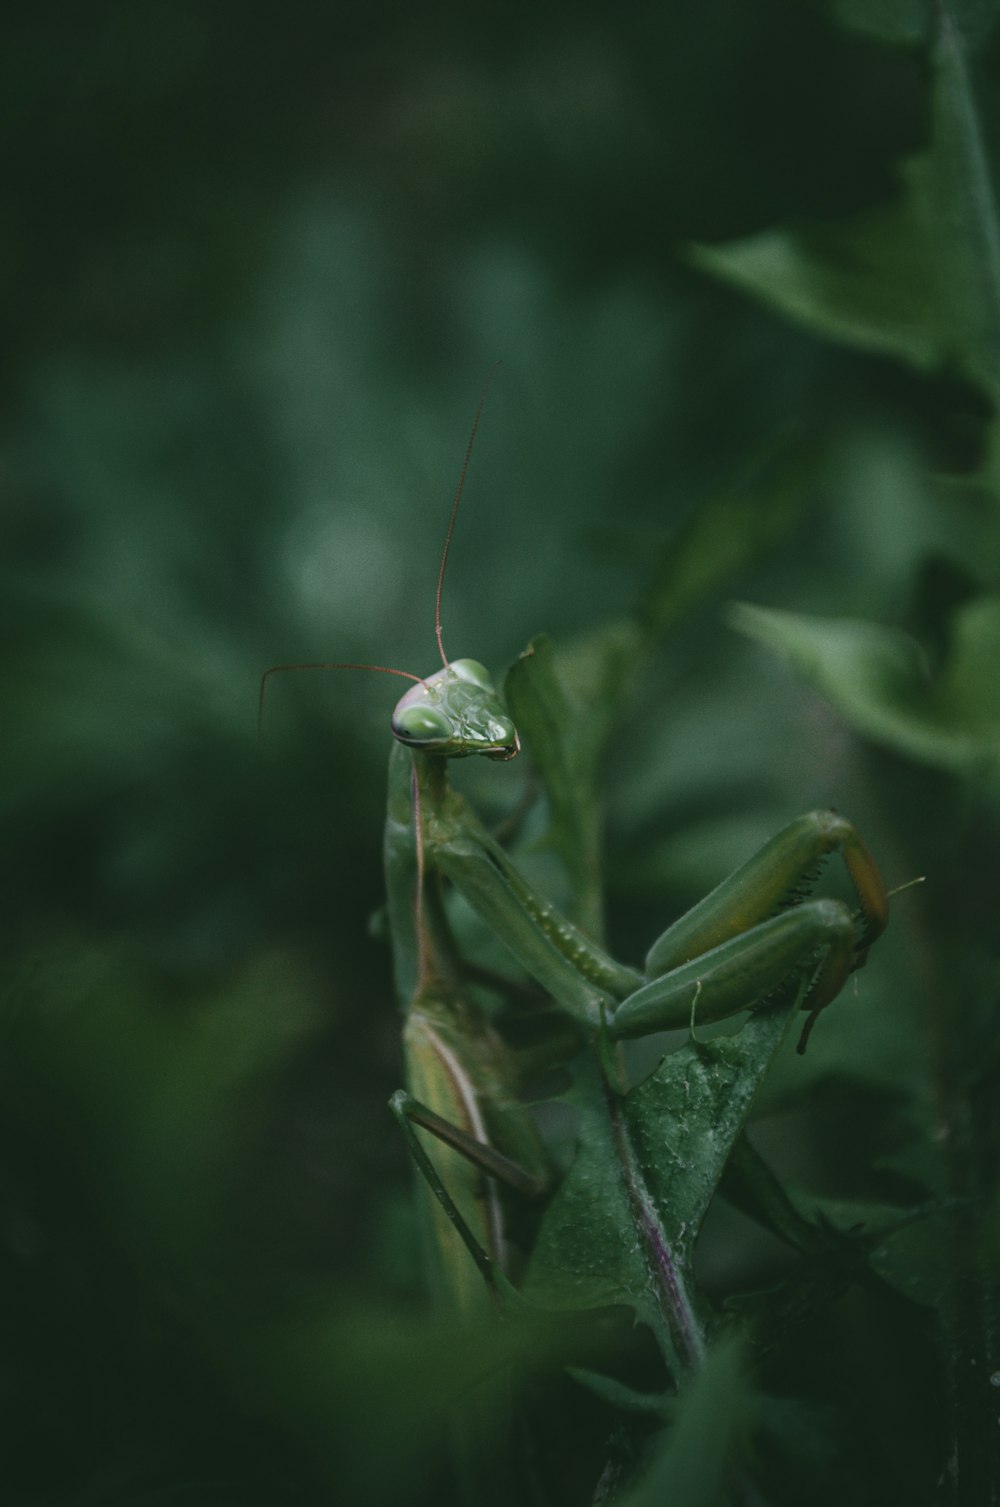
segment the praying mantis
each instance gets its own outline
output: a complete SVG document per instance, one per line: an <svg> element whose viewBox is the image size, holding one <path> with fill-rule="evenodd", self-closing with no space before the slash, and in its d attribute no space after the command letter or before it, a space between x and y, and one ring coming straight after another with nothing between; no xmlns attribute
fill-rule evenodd
<svg viewBox="0 0 1000 1507"><path fill-rule="evenodd" d="M671 1029L701 1026L749 1011L754 1018L799 1008L806 1015L798 1050L804 1052L815 1022L860 967L888 922L888 900L876 863L851 821L829 810L813 811L791 822L652 943L641 968L617 962L587 926L562 913L535 887L448 780L449 761L475 756L506 762L520 754L520 734L486 667L471 659L448 659L442 640L441 600L449 547L492 371L472 426L451 511L437 579L435 631L442 667L424 676L386 666L324 662L271 666L261 679L259 713L270 676L294 669L361 669L400 676L412 682L394 708L384 855L396 988L402 1010L406 1084L390 1105L430 1192L428 1236L434 1289L458 1314L474 1320L518 1302L507 1214L513 1204L544 1205L556 1185L536 1123L520 1101L518 1053L508 1044L509 1026L535 1014L543 1023L543 1049L555 1063L583 1063L609 1120L608 1142L620 1163L626 1213L669 1318L665 1357L674 1368L695 1364L704 1345L697 1315L684 1296L665 1230L668 1222L631 1152L623 1108L632 1092L621 1043ZM465 957L456 926L456 901L471 909L531 983L490 972ZM858 904L811 894L822 862L839 854Z"/></svg>

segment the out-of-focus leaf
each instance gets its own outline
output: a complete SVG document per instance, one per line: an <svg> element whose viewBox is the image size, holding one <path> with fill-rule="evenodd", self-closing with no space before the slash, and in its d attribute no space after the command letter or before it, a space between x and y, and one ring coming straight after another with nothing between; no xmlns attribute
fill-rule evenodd
<svg viewBox="0 0 1000 1507"><path fill-rule="evenodd" d="M917 46L926 43L932 33L935 16L935 7L930 0L824 0L829 10L845 26L902 47ZM971 47L981 44L995 27L1000 16L992 0L950 0L947 8L954 25L960 29L964 41Z"/></svg>
<svg viewBox="0 0 1000 1507"><path fill-rule="evenodd" d="M638 1484L614 1500L622 1507L659 1507L666 1503L683 1503L685 1507L714 1507L723 1500L722 1492L736 1462L743 1432L749 1419L752 1395L741 1370L739 1346L730 1340L717 1343L682 1394L672 1425L662 1448Z"/></svg>
<svg viewBox="0 0 1000 1507"><path fill-rule="evenodd" d="M926 42L931 34L934 20L934 7L930 0L829 0L829 9L845 26L900 46L915 46ZM948 10L969 46L982 43L998 21L998 12L993 0L951 0Z"/></svg>
<svg viewBox="0 0 1000 1507"><path fill-rule="evenodd" d="M643 647L641 630L632 619L604 622L557 647L558 673L568 693L579 704L580 712L571 740L581 749L578 756L597 763L618 724L622 708L628 699L642 663Z"/></svg>
<svg viewBox="0 0 1000 1507"><path fill-rule="evenodd" d="M997 363L1000 352L1000 238L993 192L961 39L945 6L941 5L934 57L936 74L931 151L905 165L901 196L884 206L836 221L802 223L776 228L727 245L694 247L691 256L696 265L730 282L826 338L902 360L924 370L951 368L976 379L995 395L1000 390Z"/></svg>
<svg viewBox="0 0 1000 1507"><path fill-rule="evenodd" d="M690 254L696 266L719 277L825 338L910 362L921 369L933 369L942 358L944 344L952 340L952 325L946 309L942 309L934 262L923 229L925 216L920 169L911 169L909 191L889 205L847 219L771 229L727 245L695 247Z"/></svg>
<svg viewBox="0 0 1000 1507"><path fill-rule="evenodd" d="M568 1372L579 1384L623 1411L663 1418L670 1414L676 1401L676 1394L672 1392L658 1393L647 1393L639 1392L613 1377L584 1368L568 1367Z"/></svg>
<svg viewBox="0 0 1000 1507"><path fill-rule="evenodd" d="M6 1096L28 1119L46 1127L46 1114L73 1127L72 1152L96 1168L106 1217L114 1226L131 1230L152 1260L171 1270L171 1282L181 1285L202 1259L224 1265L243 1193L241 1183L294 1056L315 1036L321 1020L315 992L296 964L276 956L257 958L241 974L181 1006L163 980L117 949L78 945L52 938L46 956L20 960L3 978L2 1006L3 1080Z"/></svg>
<svg viewBox="0 0 1000 1507"><path fill-rule="evenodd" d="M457 1421L502 1426L501 1418L479 1417L481 1408L496 1409L496 1377L505 1375L515 1387L518 1365L550 1360L555 1340L543 1327L529 1322L479 1326L464 1332L439 1318L344 1301L342 1294L301 1284L279 1311L244 1315L225 1335L230 1351L225 1361L240 1389L299 1442L327 1481L334 1500L386 1503L424 1499L415 1483L423 1485L430 1466L446 1445L449 1428Z"/></svg>
<svg viewBox="0 0 1000 1507"><path fill-rule="evenodd" d="M599 828L597 814L593 739L586 734L586 710L567 692L550 640L539 636L510 668L505 683L505 694L511 713L544 781L550 808L550 840L564 863L575 895L577 920L592 933L600 931Z"/></svg>
<svg viewBox="0 0 1000 1507"><path fill-rule="evenodd" d="M546 636L537 637L511 667L504 682L506 701L544 781L550 804L550 841L564 862L574 890L578 921L593 934L600 935L602 923L599 890L600 836L598 785L601 759L651 652L680 622L784 536L802 515L810 500L809 477L820 447L782 436L755 456L749 469L733 485L712 494L696 507L661 550L636 621L625 619L603 625L556 649Z"/></svg>
<svg viewBox="0 0 1000 1507"><path fill-rule="evenodd" d="M917 641L896 629L849 619L818 619L741 604L733 608L729 617L735 627L785 656L805 679L831 701L848 723L859 732L918 761L996 783L1000 767L1000 598L983 596L962 607L953 617L949 660L932 676Z"/></svg>
<svg viewBox="0 0 1000 1507"><path fill-rule="evenodd" d="M641 618L650 646L668 633L689 613L732 580L788 532L810 504L809 476L821 450L814 441L803 442L783 434L755 455L746 472L727 487L710 496L691 513L662 550L642 606Z"/></svg>
<svg viewBox="0 0 1000 1507"><path fill-rule="evenodd" d="M902 46L917 45L926 41L930 33L932 16L930 0L829 0L829 9L845 26Z"/></svg>
<svg viewBox="0 0 1000 1507"><path fill-rule="evenodd" d="M275 1134L274 1102L296 1052L314 1037L320 1021L315 993L289 960L266 957L208 997L179 1003L135 959L111 949L71 948L60 939L45 958L7 968L0 997L5 1103L29 1133L64 1129L81 1176L93 1184L109 1246L118 1240L131 1266L151 1274L157 1302L206 1355L250 1411L295 1442L335 1493L374 1504L398 1501L430 1474L445 1447L449 1416L489 1399L491 1378L517 1362L545 1358L559 1339L530 1324L491 1326L470 1336L442 1319L397 1312L383 1303L351 1299L336 1276L276 1263L274 1251L257 1252L250 1240L265 1227L260 1159Z"/></svg>

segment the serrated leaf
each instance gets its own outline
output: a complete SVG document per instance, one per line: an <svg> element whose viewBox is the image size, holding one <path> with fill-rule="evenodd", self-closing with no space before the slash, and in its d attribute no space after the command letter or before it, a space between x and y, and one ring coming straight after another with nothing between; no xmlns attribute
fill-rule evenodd
<svg viewBox="0 0 1000 1507"><path fill-rule="evenodd" d="M983 596L961 607L951 621L951 651L944 667L932 677L918 642L901 631L872 623L848 619L822 619L739 604L729 614L734 627L787 657L797 671L835 706L848 723L858 731L919 761L996 783L1000 765L1000 597Z"/></svg>
<svg viewBox="0 0 1000 1507"><path fill-rule="evenodd" d="M684 1359L698 1349L700 1320L688 1288L693 1244L760 1082L787 1031L792 1011L779 1009L753 1016L737 1034L702 1042L692 1040L663 1060L656 1072L621 1098L610 1092L592 1056L578 1059L567 1100L579 1114L577 1158L545 1214L533 1254L525 1290L530 1299L553 1307L581 1308L629 1303L659 1336L666 1352Z"/></svg>
<svg viewBox="0 0 1000 1507"><path fill-rule="evenodd" d="M683 1263L688 1265L700 1226L761 1081L791 1024L794 1011L779 1008L753 1016L735 1035L720 1035L706 1042L691 1040L664 1060L659 1069L627 1095L626 1112L631 1137L645 1178L660 1210L668 1210L675 1247Z"/></svg>

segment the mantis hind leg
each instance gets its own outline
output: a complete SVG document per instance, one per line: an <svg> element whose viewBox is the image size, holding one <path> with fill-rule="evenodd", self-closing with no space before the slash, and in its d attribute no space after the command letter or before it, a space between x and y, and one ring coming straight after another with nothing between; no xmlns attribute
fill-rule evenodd
<svg viewBox="0 0 1000 1507"><path fill-rule="evenodd" d="M398 1119L402 1114L408 1123L428 1131L444 1144L459 1152L474 1167L503 1183L517 1193L528 1198L538 1197L545 1189L545 1180L497 1150L488 1143L477 1139L436 1113L404 1090L399 1090L390 1101L390 1106Z"/></svg>
<svg viewBox="0 0 1000 1507"><path fill-rule="evenodd" d="M470 1166L489 1177L502 1182L524 1197L535 1198L545 1191L545 1181L487 1143L473 1137L429 1108L404 1090L399 1090L390 1099L389 1106L403 1134L417 1169L474 1261L495 1302L500 1303L502 1274L497 1253L489 1251L474 1232L421 1142L415 1127L425 1130L466 1159Z"/></svg>
<svg viewBox="0 0 1000 1507"><path fill-rule="evenodd" d="M429 1111L404 1090L398 1090L389 1101L389 1106L402 1132L415 1165L444 1214L454 1228L480 1273L494 1302L499 1302L497 1279L498 1266L492 1253L488 1251L472 1229L421 1143L414 1126L421 1123L433 1133L438 1133L427 1120L437 1122L440 1118Z"/></svg>
<svg viewBox="0 0 1000 1507"><path fill-rule="evenodd" d="M531 1200L543 1190L547 1180L527 1167L541 1165L537 1134L523 1107L501 1092L502 1045L486 1022L459 1000L429 991L413 1002L404 1033L409 1091L399 1090L389 1103L416 1165L433 1198L426 1228L431 1273L442 1292L450 1294L465 1312L479 1311L483 1296L459 1241L471 1256L495 1299L508 1247L507 1214L501 1203L501 1188L508 1187Z"/></svg>

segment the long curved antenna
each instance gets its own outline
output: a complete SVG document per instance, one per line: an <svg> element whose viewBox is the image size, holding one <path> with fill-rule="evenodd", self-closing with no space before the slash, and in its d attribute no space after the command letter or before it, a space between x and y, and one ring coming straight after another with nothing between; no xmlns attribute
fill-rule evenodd
<svg viewBox="0 0 1000 1507"><path fill-rule="evenodd" d="M437 583L435 613L435 630L438 647L444 666L448 668L449 662L443 647L441 617L442 592L446 566L458 509L475 439L491 384L501 362L498 358L491 368L482 392L471 430L452 507L441 558Z"/></svg>
<svg viewBox="0 0 1000 1507"><path fill-rule="evenodd" d="M263 673L260 683L257 725L258 738L260 737L262 726L266 685L269 677L277 673L307 670L331 670L348 669L379 672L398 676L419 683L423 683L423 677L394 668L370 664L345 662L316 662L310 663L281 664L270 667Z"/></svg>

